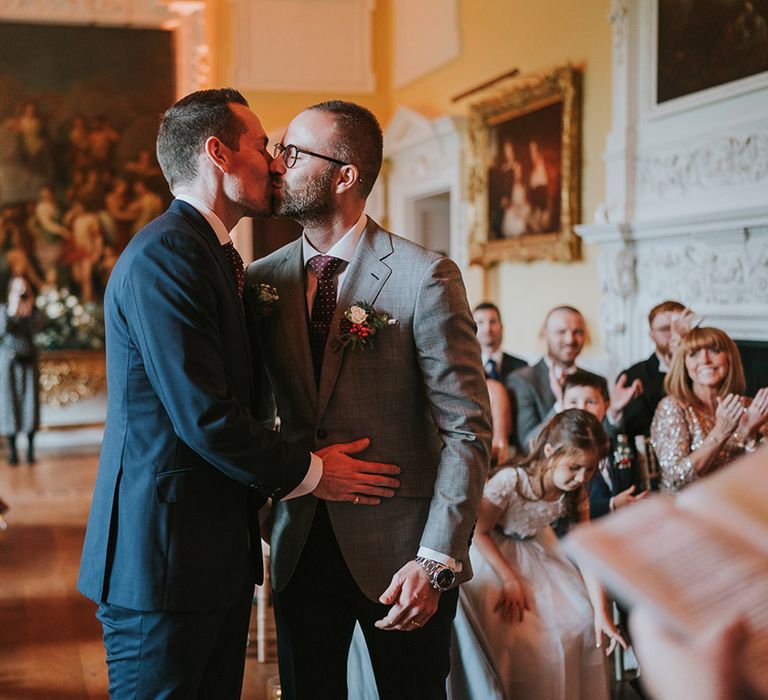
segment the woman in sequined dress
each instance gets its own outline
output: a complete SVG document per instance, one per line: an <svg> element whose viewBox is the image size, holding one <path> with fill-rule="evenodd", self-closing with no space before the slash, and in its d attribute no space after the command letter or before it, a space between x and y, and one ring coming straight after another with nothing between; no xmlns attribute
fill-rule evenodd
<svg viewBox="0 0 768 700"><path fill-rule="evenodd" d="M657 406L651 429L651 441L657 456L661 477L661 490L673 494L692 481L716 470L747 451L752 451L757 442L768 437L768 388L759 389L753 401L741 395L745 387L744 373L737 346L726 333L716 328L704 327L691 330L683 339L673 358L665 383L667 395Z"/></svg>

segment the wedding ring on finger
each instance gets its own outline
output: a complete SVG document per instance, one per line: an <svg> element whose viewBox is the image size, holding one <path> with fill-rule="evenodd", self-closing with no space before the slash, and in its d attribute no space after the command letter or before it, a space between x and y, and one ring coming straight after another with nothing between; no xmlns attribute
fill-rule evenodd
<svg viewBox="0 0 768 700"><path fill-rule="evenodd" d="M415 620L413 620L409 623L411 628L418 628L420 625L420 623Z"/></svg>
<svg viewBox="0 0 768 700"><path fill-rule="evenodd" d="M360 500L359 495L355 495L355 496L352 502L354 505L358 505Z"/></svg>

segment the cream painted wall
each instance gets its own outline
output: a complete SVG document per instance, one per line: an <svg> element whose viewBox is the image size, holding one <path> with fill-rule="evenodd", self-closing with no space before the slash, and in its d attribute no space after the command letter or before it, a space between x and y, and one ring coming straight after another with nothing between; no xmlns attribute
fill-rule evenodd
<svg viewBox="0 0 768 700"><path fill-rule="evenodd" d="M467 103L452 104L451 97L516 67L526 73L569 62L582 66L584 73L582 161L582 221L589 221L604 197L605 183L602 154L610 125L611 43L608 0L459 0L461 23L461 56L398 90L392 89L391 66L392 0L377 0L374 15L374 67L377 83L375 95L343 95L368 107L380 118L384 127L399 106L408 106L430 115L466 113ZM600 295L596 252L585 246L582 261L569 264L502 264L485 273L473 268L466 278L471 303L480 302L484 288L502 309L506 330L506 347L511 351L533 358L542 351L537 332L548 308L565 302L581 308L591 329L591 342L584 351L586 362L598 367L602 353L598 331ZM250 92L246 95L268 131L285 125L292 115L312 103L339 95ZM212 75L216 84L226 84L231 58L228 48L231 22L228 0L211 0L209 12L214 47ZM266 17L264 31L281 31L289 38L289 28L271 27ZM425 28L423 41L429 41L429 29ZM333 27L326 28L332 41Z"/></svg>
<svg viewBox="0 0 768 700"><path fill-rule="evenodd" d="M377 0L373 14L373 67L376 77L376 91L371 94L360 94L354 93L341 95L322 92L293 93L281 92L243 91L245 96L254 110L259 116L267 133L285 126L294 115L311 105L328 99L341 98L356 102L370 109L385 126L392 114L391 97L391 55L389 38L391 34L391 9L390 0ZM232 59L230 38L232 25L231 6L228 0L209 0L209 17L211 21L211 34L216 51L215 64L212 74L216 85L228 84ZM286 37L286 51L300 51L302 47L290 45L290 27L274 27L267 16L264 20L264 32L276 32ZM329 41L343 40L335 35L334 26L318 27L317 31L326 34ZM275 62L280 60L280 56L275 56Z"/></svg>
<svg viewBox="0 0 768 700"><path fill-rule="evenodd" d="M570 61L584 68L582 161L582 220L589 221L604 196L605 184L602 154L610 126L611 34L607 18L610 8L609 0L547 0L461 0L461 57L393 93L393 106L406 105L430 112L465 113L467 103L451 104L451 97L516 67L525 74ZM591 342L583 353L587 361L598 362L602 354L598 329L600 294L596 252L585 247L582 261L570 264L535 263L529 264L502 264L486 273L485 287L489 296L501 307L505 325L505 347L528 357L534 357L543 351L537 334L542 318L551 306L567 303L582 309L591 330ZM479 302L483 294L483 274L472 270L467 280L471 303Z"/></svg>

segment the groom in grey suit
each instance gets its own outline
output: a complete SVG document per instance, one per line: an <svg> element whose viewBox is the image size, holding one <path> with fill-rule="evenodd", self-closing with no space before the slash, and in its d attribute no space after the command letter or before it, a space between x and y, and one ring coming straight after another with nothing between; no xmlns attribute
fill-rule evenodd
<svg viewBox="0 0 768 700"><path fill-rule="evenodd" d="M304 225L301 238L247 268L250 285L273 284L279 297L267 314L252 313L253 335L259 341L285 440L314 449L368 435L371 443L360 457L399 465L400 488L393 497L371 508L371 495L357 495L348 502L326 503L312 496L274 504L271 562L283 698L338 700L347 696L346 673L347 655L356 620L364 632L381 698L445 698L451 623L457 602L457 584L471 578L468 550L489 461L491 436L488 396L474 324L458 267L450 260L385 231L364 214L365 203L382 163L382 132L373 114L358 105L334 100L305 110L289 124L271 167L275 211Z"/></svg>

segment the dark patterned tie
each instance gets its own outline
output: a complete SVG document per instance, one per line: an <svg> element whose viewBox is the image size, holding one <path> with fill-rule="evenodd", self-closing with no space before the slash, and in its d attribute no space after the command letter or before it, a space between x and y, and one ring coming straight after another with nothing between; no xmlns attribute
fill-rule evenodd
<svg viewBox="0 0 768 700"><path fill-rule="evenodd" d="M336 303L336 287L334 281L335 272L343 260L330 256L318 255L309 259L307 265L315 272L317 279L317 288L312 307L310 323L310 341L316 377L319 380L325 346L330 329Z"/></svg>
<svg viewBox="0 0 768 700"><path fill-rule="evenodd" d="M498 371L498 365L494 359L489 359L486 364L486 374L487 378L496 380L500 380L500 375Z"/></svg>
<svg viewBox="0 0 768 700"><path fill-rule="evenodd" d="M231 241L222 246L223 251L232 269L238 294L242 301L244 286L244 266L243 261L239 253L234 246L233 242Z"/></svg>

